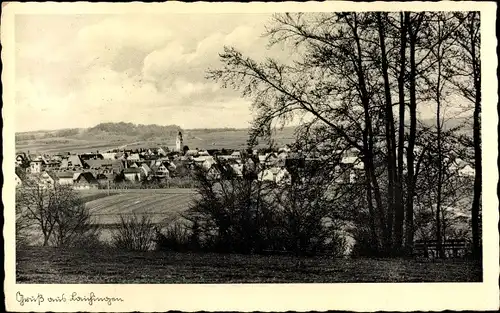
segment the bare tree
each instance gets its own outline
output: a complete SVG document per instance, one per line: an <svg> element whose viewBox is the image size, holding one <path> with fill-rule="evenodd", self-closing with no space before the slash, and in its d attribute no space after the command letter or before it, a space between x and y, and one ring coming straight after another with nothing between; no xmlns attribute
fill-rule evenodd
<svg viewBox="0 0 500 313"><path fill-rule="evenodd" d="M16 206L21 213L20 216L27 220L30 224L35 226L42 234L43 238L43 245L47 246L52 236L55 226L55 205L51 190L42 184L40 180L35 179L26 180L16 193Z"/></svg>
<svg viewBox="0 0 500 313"><path fill-rule="evenodd" d="M474 195L471 210L471 223L473 242L473 253L476 258L481 258L480 223L481 197L482 184L481 137L481 68L480 45L480 17L479 12L470 12L468 13L456 13L454 14L460 26L454 34L456 42L455 48L458 55L457 60L451 70L450 78L457 91L471 104L473 111L473 138L471 144L474 150L473 165L475 170L474 189Z"/></svg>
<svg viewBox="0 0 500 313"><path fill-rule="evenodd" d="M307 132L317 127L327 126L332 136L358 151L363 162L366 173L365 178L367 196L375 245L386 248L390 245L390 230L386 227L387 221L386 210L378 181L379 172L376 168L375 161L379 132L373 114L378 110L375 105L374 95L379 87L379 83L374 83L375 70L370 60L372 51L378 44L371 39L377 32L371 14L355 14L339 13L331 15L325 14L312 17L305 17L301 14L295 15L275 15L275 22L268 32L272 42L290 42L296 46L305 45L304 59L291 65L282 65L272 59L260 64L243 56L233 48L226 48L221 57L225 65L224 69L211 71L208 76L220 81L225 85L242 88L245 95L253 96L255 100L254 105L259 113L255 121L256 129L266 129L275 120L285 121L295 114L307 114L313 118L302 129ZM309 79L301 79L305 74ZM318 27L325 28L318 31Z"/></svg>
<svg viewBox="0 0 500 313"><path fill-rule="evenodd" d="M96 236L97 228L93 226L88 209L85 207L78 195L70 186L52 185L48 185L35 178L33 178L25 181L16 194L16 209L19 213L18 218L23 220L27 225L31 226L42 234L43 240L42 244L46 246L50 244L58 246L69 246L84 237L92 233Z"/></svg>
<svg viewBox="0 0 500 313"><path fill-rule="evenodd" d="M53 245L60 247L85 246L93 244L97 241L99 236L97 224L92 221L92 217L90 212L78 194L71 186L65 185L60 185L56 184L52 190L54 201L53 220L54 218L54 228L51 241Z"/></svg>

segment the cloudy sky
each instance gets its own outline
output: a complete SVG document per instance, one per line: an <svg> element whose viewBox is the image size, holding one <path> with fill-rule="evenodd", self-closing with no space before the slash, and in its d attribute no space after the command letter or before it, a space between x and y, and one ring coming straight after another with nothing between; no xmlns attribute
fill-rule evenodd
<svg viewBox="0 0 500 313"><path fill-rule="evenodd" d="M16 131L23 131L93 126L101 122L127 122L147 124L153 123L162 125L176 124L184 128L247 127L251 117L249 102L234 91L220 88L217 84L204 78L207 69L220 66L218 55L225 45L233 46L251 57L262 59L268 56L286 58L288 53L278 48L266 50L267 39L261 37L265 25L272 16L261 14L213 14L83 15L62 15L17 15L15 20L16 66Z"/></svg>

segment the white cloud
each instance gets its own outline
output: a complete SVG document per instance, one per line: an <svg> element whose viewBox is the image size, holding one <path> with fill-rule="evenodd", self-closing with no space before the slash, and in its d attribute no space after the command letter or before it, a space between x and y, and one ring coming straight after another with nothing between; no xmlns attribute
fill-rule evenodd
<svg viewBox="0 0 500 313"><path fill-rule="evenodd" d="M17 26L16 33L21 33L16 42L17 56L17 97L16 102L18 131L71 127L88 127L104 121L168 124L177 124L183 127L246 127L251 118L249 102L234 91L220 88L218 84L204 79L206 69L220 66L218 55L225 45L232 45L254 57L261 59L276 52L270 52L257 47L264 47L265 41L260 36L267 16L233 15L176 15L81 17L59 19L27 18ZM59 28L64 28L64 38L57 38Z"/></svg>
<svg viewBox="0 0 500 313"><path fill-rule="evenodd" d="M97 56L101 62L105 62L114 57L122 49L128 47L132 47L139 50L148 52L162 46L172 38L172 33L164 24L155 19L151 19L145 16L121 16L106 19L99 23L84 28L79 31L76 40L77 49L85 54L92 60Z"/></svg>

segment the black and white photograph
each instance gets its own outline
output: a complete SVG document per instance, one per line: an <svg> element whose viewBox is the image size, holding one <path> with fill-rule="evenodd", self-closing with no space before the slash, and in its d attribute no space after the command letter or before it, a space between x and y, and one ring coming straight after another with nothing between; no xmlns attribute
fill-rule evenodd
<svg viewBox="0 0 500 313"><path fill-rule="evenodd" d="M4 87L4 195L12 199L4 204L6 253L12 308L23 310L72 310L67 305L83 305L83 310L133 309L129 297L148 293L138 285L154 285L156 297L162 288L200 288L204 286L291 286L297 284L359 288L409 285L424 289L431 283L448 283L452 286L491 286L498 278L498 204L495 193L497 181L497 101L496 60L494 36L495 4L470 2L455 9L442 3L420 7L389 5L378 10L375 3L338 6L330 2L320 6L268 4L259 9L253 4L140 4L18 4L2 17L2 61L12 60L1 76ZM94 289L91 285L127 286L128 294ZM487 304L498 305L498 285ZM72 290L74 284L88 287Z"/></svg>

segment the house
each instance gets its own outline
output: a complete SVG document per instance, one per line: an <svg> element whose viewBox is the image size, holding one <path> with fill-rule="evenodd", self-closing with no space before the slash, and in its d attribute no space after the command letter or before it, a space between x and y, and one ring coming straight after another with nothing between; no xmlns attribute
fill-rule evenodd
<svg viewBox="0 0 500 313"><path fill-rule="evenodd" d="M44 160L38 159L30 162L30 172L34 174L40 173L45 170L45 165L43 161Z"/></svg>
<svg viewBox="0 0 500 313"><path fill-rule="evenodd" d="M169 162L168 160L167 164L164 165L166 165L168 170L171 172L176 170L177 168L176 164L172 162Z"/></svg>
<svg viewBox="0 0 500 313"><path fill-rule="evenodd" d="M92 173L88 172L83 172L75 175L74 184L74 189L97 189L98 187L98 182Z"/></svg>
<svg viewBox="0 0 500 313"><path fill-rule="evenodd" d="M98 159L102 160L103 158L102 154L98 153L84 153L80 155L80 159L81 161L85 161L93 159L94 160L98 160Z"/></svg>
<svg viewBox="0 0 500 313"><path fill-rule="evenodd" d="M106 183L110 181L113 181L115 177L115 174L113 173L98 173L96 176L97 181L100 183Z"/></svg>
<svg viewBox="0 0 500 313"><path fill-rule="evenodd" d="M56 172L56 175L58 179L58 183L61 185L73 185L74 181L73 180L74 173L72 172L65 171L63 172Z"/></svg>
<svg viewBox="0 0 500 313"><path fill-rule="evenodd" d="M140 181L141 177L141 169L139 168L126 168L122 170L126 181Z"/></svg>
<svg viewBox="0 0 500 313"><path fill-rule="evenodd" d="M156 164L151 167L152 172L153 172L155 177L163 179L168 179L170 176L170 172L168 168L168 164L167 162L163 162L158 165L156 165Z"/></svg>
<svg viewBox="0 0 500 313"><path fill-rule="evenodd" d="M105 159L101 160L89 160L85 162L86 164L90 170L94 170L100 173L108 174L113 173L120 173L124 167L122 161L118 160L112 160Z"/></svg>
<svg viewBox="0 0 500 313"><path fill-rule="evenodd" d="M80 168L84 168L84 164L82 160L79 155L70 155L68 158L68 165L69 167Z"/></svg>
<svg viewBox="0 0 500 313"><path fill-rule="evenodd" d="M116 152L106 152L101 154L104 160L115 160L116 158Z"/></svg>
<svg viewBox="0 0 500 313"><path fill-rule="evenodd" d="M274 182L275 180L273 171L272 171L269 169L265 169L261 171L260 171L257 176L259 181L270 181Z"/></svg>
<svg viewBox="0 0 500 313"><path fill-rule="evenodd" d="M185 156L190 157L194 157L198 156L199 152L198 150L187 150L185 154Z"/></svg>
<svg viewBox="0 0 500 313"><path fill-rule="evenodd" d="M46 163L46 169L49 170L56 170L60 168L60 166L61 162L54 160L48 160Z"/></svg>
<svg viewBox="0 0 500 313"><path fill-rule="evenodd" d="M232 169L234 174L239 177L242 177L243 175L243 165L241 164L235 163L230 165Z"/></svg>
<svg viewBox="0 0 500 313"><path fill-rule="evenodd" d="M14 179L16 188L17 187L18 187L22 186L23 182L23 181L20 176L16 173L15 172L15 177Z"/></svg>
<svg viewBox="0 0 500 313"><path fill-rule="evenodd" d="M63 156L59 154L55 154L57 155L52 155L50 161L56 162L60 163L63 159Z"/></svg>
<svg viewBox="0 0 500 313"><path fill-rule="evenodd" d="M193 158L193 161L196 162L201 163L208 159L213 159L213 157L209 155L198 155L198 156Z"/></svg>
<svg viewBox="0 0 500 313"><path fill-rule="evenodd" d="M275 179L276 183L283 184L287 184L291 183L291 176L289 172L284 168L280 168L277 172L275 176Z"/></svg>
<svg viewBox="0 0 500 313"><path fill-rule="evenodd" d="M26 178L26 174L22 168L20 167L16 167L15 170L15 179L14 177L15 182L15 186L18 187L22 186Z"/></svg>
<svg viewBox="0 0 500 313"><path fill-rule="evenodd" d="M192 159L197 165L202 166L206 169L208 170L212 165L216 163L213 157L209 155L208 156L204 155L205 156L199 156Z"/></svg>
<svg viewBox="0 0 500 313"><path fill-rule="evenodd" d="M115 159L122 160L126 160L127 158L127 154L124 152L120 152L122 151L118 152L115 155Z"/></svg>
<svg viewBox="0 0 500 313"><path fill-rule="evenodd" d="M215 166L212 166L207 172L207 178L210 179L214 180L219 179L221 178L221 174L219 169Z"/></svg>
<svg viewBox="0 0 500 313"><path fill-rule="evenodd" d="M460 177L467 177L474 176L475 174L475 170L469 165L465 165L465 166L461 168L458 172Z"/></svg>
<svg viewBox="0 0 500 313"><path fill-rule="evenodd" d="M82 169L84 168L84 162L82 160L78 155L69 155L67 159L63 159L60 165L60 168L67 169L65 168ZM85 166L85 167L89 167L87 166Z"/></svg>
<svg viewBox="0 0 500 313"><path fill-rule="evenodd" d="M151 168L145 163L143 163L140 167L140 168L142 172L144 177L148 177L152 175L153 173Z"/></svg>
<svg viewBox="0 0 500 313"><path fill-rule="evenodd" d="M59 180L57 176L54 172L50 171L44 171L44 172L40 174L39 179L40 177L40 184L44 186L54 186L58 181Z"/></svg>
<svg viewBox="0 0 500 313"><path fill-rule="evenodd" d="M163 162L159 159L155 160L151 160L149 164L150 169L151 168L156 165L157 166L158 166Z"/></svg>
<svg viewBox="0 0 500 313"><path fill-rule="evenodd" d="M207 170L211 168L215 163L216 165L216 162L214 158L212 157L208 158L207 158L201 163L203 168Z"/></svg>
<svg viewBox="0 0 500 313"><path fill-rule="evenodd" d="M156 149L156 153L160 155L165 156L170 152L170 149L167 147L159 147Z"/></svg>
<svg viewBox="0 0 500 313"><path fill-rule="evenodd" d="M263 163L264 163L269 166L275 166L278 161L280 160L276 154L277 153L268 153L270 154L266 154ZM261 156L259 156L259 162L261 162Z"/></svg>
<svg viewBox="0 0 500 313"><path fill-rule="evenodd" d="M248 171L249 170L255 170L256 162L251 158L247 158L244 163L244 164Z"/></svg>
<svg viewBox="0 0 500 313"><path fill-rule="evenodd" d="M240 151L235 151L230 155L231 157L232 158L236 158L234 159L238 158L242 158L240 157L242 156Z"/></svg>
<svg viewBox="0 0 500 313"><path fill-rule="evenodd" d="M198 156L210 156L210 153L206 150L201 150L200 152L199 150Z"/></svg>
<svg viewBox="0 0 500 313"><path fill-rule="evenodd" d="M352 166L354 169L358 169L360 170L364 169L364 165L361 161L359 157L355 156L347 156L342 158L341 163L343 164Z"/></svg>
<svg viewBox="0 0 500 313"><path fill-rule="evenodd" d="M130 154L127 158L127 160L132 161L140 161L140 157L139 153L134 153Z"/></svg>

